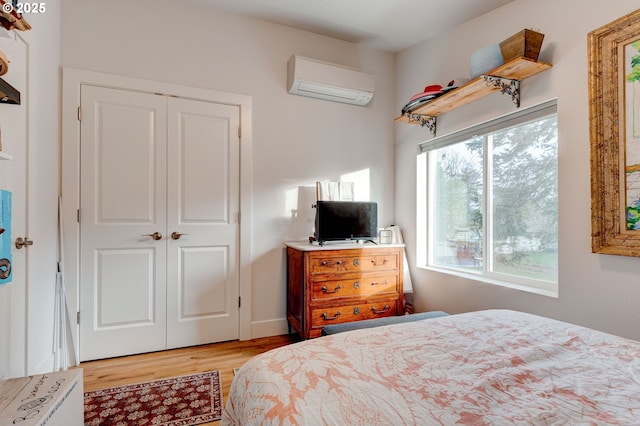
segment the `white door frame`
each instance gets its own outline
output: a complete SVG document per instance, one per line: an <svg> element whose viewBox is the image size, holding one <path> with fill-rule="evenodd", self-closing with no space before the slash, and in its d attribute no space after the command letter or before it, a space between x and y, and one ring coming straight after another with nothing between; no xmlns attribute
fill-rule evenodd
<svg viewBox="0 0 640 426"><path fill-rule="evenodd" d="M80 264L78 211L80 207L80 121L78 120L81 85L85 84L139 92L156 93L190 99L234 105L240 107L240 219L239 254L239 292L242 304L239 314L239 340L247 340L251 338L251 246L251 193L252 171L252 130L251 126L252 98L247 95L241 95L193 87L70 68L63 68L62 106L62 194L64 241L63 271L69 309L72 314L79 311L79 276ZM76 356L78 353L78 326L72 332Z"/></svg>

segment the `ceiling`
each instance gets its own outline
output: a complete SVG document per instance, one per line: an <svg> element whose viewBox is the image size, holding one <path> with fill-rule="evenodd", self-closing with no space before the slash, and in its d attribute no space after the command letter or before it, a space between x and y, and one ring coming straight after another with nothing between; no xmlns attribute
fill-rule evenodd
<svg viewBox="0 0 640 426"><path fill-rule="evenodd" d="M396 52L428 39L464 22L493 10L514 0L314 0L189 0L191 1L227 11L316 33L386 51Z"/></svg>

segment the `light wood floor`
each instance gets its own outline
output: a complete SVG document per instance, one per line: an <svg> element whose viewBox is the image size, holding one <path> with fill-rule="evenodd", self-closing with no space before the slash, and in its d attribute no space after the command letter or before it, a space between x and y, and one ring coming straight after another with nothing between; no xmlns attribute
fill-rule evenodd
<svg viewBox="0 0 640 426"><path fill-rule="evenodd" d="M223 403L225 403L233 377L233 368L240 367L248 360L256 355L274 348L290 344L299 340L296 334L242 341L234 341L137 355L85 362L80 365L83 370L83 383L85 392L117 386L214 370L220 370L223 396ZM214 426L220 422L207 423Z"/></svg>

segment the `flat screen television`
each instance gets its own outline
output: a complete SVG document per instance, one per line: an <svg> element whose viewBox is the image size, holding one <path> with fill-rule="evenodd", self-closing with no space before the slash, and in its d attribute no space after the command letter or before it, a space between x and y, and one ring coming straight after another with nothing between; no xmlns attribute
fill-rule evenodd
<svg viewBox="0 0 640 426"><path fill-rule="evenodd" d="M373 202L329 201L318 201L316 206L315 229L315 238L321 245L327 241L352 240L373 240L377 235L377 203Z"/></svg>

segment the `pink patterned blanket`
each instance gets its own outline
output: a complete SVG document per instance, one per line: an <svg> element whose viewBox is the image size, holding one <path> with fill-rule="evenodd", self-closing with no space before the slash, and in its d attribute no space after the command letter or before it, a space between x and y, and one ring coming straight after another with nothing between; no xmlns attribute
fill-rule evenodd
<svg viewBox="0 0 640 426"><path fill-rule="evenodd" d="M640 424L640 343L578 326L524 313L504 310L490 310L335 334L294 344L257 356L245 364L234 378L223 415L222 425L286 424L291 425L419 425L584 424Z"/></svg>

